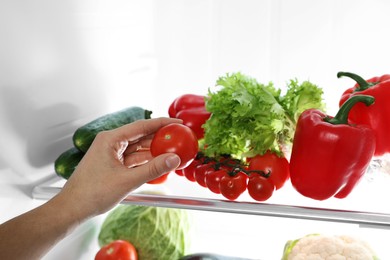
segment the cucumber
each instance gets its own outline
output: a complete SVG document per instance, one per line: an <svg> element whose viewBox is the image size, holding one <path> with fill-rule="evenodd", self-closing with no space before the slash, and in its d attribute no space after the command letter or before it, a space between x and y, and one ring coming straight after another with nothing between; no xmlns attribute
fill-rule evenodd
<svg viewBox="0 0 390 260"><path fill-rule="evenodd" d="M84 152L83 152L78 149L74 147L72 147L64 152L55 160L54 165L55 171L57 175L63 178L68 179L72 174L84 155Z"/></svg>
<svg viewBox="0 0 390 260"><path fill-rule="evenodd" d="M111 130L132 122L143 119L150 119L152 112L144 109L140 107L130 107L119 111L104 115L82 126L76 130L73 136L73 140L74 146L84 153L88 150L94 139L99 132L106 130Z"/></svg>

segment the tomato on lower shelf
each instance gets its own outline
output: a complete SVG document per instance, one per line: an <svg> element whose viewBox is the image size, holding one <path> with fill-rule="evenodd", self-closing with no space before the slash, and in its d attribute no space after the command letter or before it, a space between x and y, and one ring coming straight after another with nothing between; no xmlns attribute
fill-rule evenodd
<svg viewBox="0 0 390 260"><path fill-rule="evenodd" d="M138 255L136 250L134 246L129 242L125 240L114 240L114 241L102 247L97 253L95 257L95 260L138 260Z"/></svg>

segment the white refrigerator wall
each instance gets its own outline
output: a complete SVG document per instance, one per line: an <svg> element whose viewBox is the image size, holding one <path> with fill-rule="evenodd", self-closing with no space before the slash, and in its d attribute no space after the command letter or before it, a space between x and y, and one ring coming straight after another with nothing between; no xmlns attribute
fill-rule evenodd
<svg viewBox="0 0 390 260"><path fill-rule="evenodd" d="M310 80L324 89L329 114L337 109L338 96L354 83L347 79L337 79L336 72L343 70L354 72L369 77L389 73L390 54L388 50L390 39L387 35L390 25L390 2L383 0L293 0L159 0L85 0L81 1L35 0L30 1L14 0L2 0L0 4L0 142L0 168L10 168L20 174L33 179L44 172L52 171L52 163L61 151L71 146L71 135L78 126L100 115L129 106L137 105L152 110L154 117L167 115L168 106L175 97L185 93L206 94L218 77L230 72L240 71L265 83L272 81L282 89L288 80L296 78L301 81Z"/></svg>

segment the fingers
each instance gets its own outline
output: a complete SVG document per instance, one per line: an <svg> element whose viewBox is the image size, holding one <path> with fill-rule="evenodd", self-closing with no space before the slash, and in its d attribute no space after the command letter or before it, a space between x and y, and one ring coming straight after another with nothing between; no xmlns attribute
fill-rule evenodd
<svg viewBox="0 0 390 260"><path fill-rule="evenodd" d="M140 151L134 152L124 157L124 165L129 168L135 167L146 163L152 159L153 158L150 152L151 151L146 150L144 151Z"/></svg>
<svg viewBox="0 0 390 260"><path fill-rule="evenodd" d="M127 155L129 155L135 152L143 151L147 151L150 149L150 145L152 140L152 138L145 137L147 138L143 139L142 139L135 143L129 144L127 148L124 153L125 157Z"/></svg>
<svg viewBox="0 0 390 260"><path fill-rule="evenodd" d="M174 154L163 154L157 157L153 158L149 150L152 138L157 130L166 125L173 123L182 123L182 120L170 118L159 118L155 119L140 120L113 130L100 132L96 137L85 159L90 158L90 165L101 172L101 178L110 178L114 186L123 181L124 186L121 192L126 189L130 191L139 186L164 174L174 170L180 165L180 158ZM117 171L117 175L110 175L114 171Z"/></svg>
<svg viewBox="0 0 390 260"><path fill-rule="evenodd" d="M155 132L163 126L173 123L182 123L182 120L167 118L159 118L155 119L140 120L113 130L107 131L103 131L99 133L67 183L62 190L63 194L76 200L82 196L81 208L84 216L93 216L109 210L129 193L145 183L174 170L180 165L180 158L175 154L170 153L161 155L153 158L149 150L151 141Z"/></svg>
<svg viewBox="0 0 390 260"><path fill-rule="evenodd" d="M134 122L112 130L115 134L118 139L117 141L127 141L131 143L137 142L139 139L153 134L160 128L166 125L173 123L182 123L182 120L173 118L155 118L157 119L139 120Z"/></svg>
<svg viewBox="0 0 390 260"><path fill-rule="evenodd" d="M157 130L166 125L173 123L182 123L182 120L178 119L170 118L157 118L155 119L139 120L112 130L100 132L95 139L95 143L102 139L104 140L102 143L106 144L112 148L114 148L114 152L117 156L122 162L123 157L139 150L144 149L148 149L152 140L154 134Z"/></svg>

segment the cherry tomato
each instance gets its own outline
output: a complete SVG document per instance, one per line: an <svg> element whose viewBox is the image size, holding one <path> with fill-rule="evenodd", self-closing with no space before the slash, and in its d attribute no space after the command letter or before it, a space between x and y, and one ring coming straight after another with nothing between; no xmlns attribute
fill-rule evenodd
<svg viewBox="0 0 390 260"><path fill-rule="evenodd" d="M221 178L220 183L220 190L222 195L226 198L230 200L234 200L236 199L246 190L247 186L247 178L245 174L241 172L240 172L233 176L228 175L230 174L226 174Z"/></svg>
<svg viewBox="0 0 390 260"><path fill-rule="evenodd" d="M227 171L223 169L218 169L220 170L216 170L206 175L205 180L206 185L208 189L209 189L213 192L219 194L221 193L220 186L221 178L227 174Z"/></svg>
<svg viewBox="0 0 390 260"><path fill-rule="evenodd" d="M175 170L175 173L180 176L184 176L184 174L183 169L177 169L179 170Z"/></svg>
<svg viewBox="0 0 390 260"><path fill-rule="evenodd" d="M167 180L169 173L165 173L167 174L164 174L157 178L147 182L149 184L161 184L167 181Z"/></svg>
<svg viewBox="0 0 390 260"><path fill-rule="evenodd" d="M211 113L207 111L204 107L199 107L201 108L195 108L187 109L179 111L176 115L176 118L182 119L183 120L183 124L191 128L195 133L198 139L202 139L204 136L204 130L202 126L203 126L210 117Z"/></svg>
<svg viewBox="0 0 390 260"><path fill-rule="evenodd" d="M270 172L269 180L275 185L275 189L277 190L281 188L289 178L290 174L289 169L289 163L285 157L280 157L274 153L269 151L262 155L257 155L250 159L248 170L260 170L266 173Z"/></svg>
<svg viewBox="0 0 390 260"><path fill-rule="evenodd" d="M199 161L195 159L195 160L191 161L193 162L185 168L182 169L184 175L189 181L193 182L197 181L195 179L195 170L196 166L200 163Z"/></svg>
<svg viewBox="0 0 390 260"><path fill-rule="evenodd" d="M182 169L186 167L193 161L197 154L198 150L198 142L197 138L195 134L190 128L186 126L181 124L173 123L160 128L155 134L152 140L150 148L151 153L154 157L164 153L173 153L177 154L181 158L181 162L177 169Z"/></svg>
<svg viewBox="0 0 390 260"><path fill-rule="evenodd" d="M254 199L258 201L264 201L270 198L272 195L275 188L274 184L271 182L266 178L258 174L252 174L249 178L248 184L247 187L249 195Z"/></svg>
<svg viewBox="0 0 390 260"><path fill-rule="evenodd" d="M116 240L104 246L96 253L95 260L138 260L138 256L137 252L135 248L130 242L123 240Z"/></svg>
<svg viewBox="0 0 390 260"><path fill-rule="evenodd" d="M185 177L192 182L195 182L195 169L198 165L202 164L204 160L204 156L202 154L198 153L194 160L192 161L190 165L189 165L185 168L182 169L184 176Z"/></svg>
<svg viewBox="0 0 390 260"><path fill-rule="evenodd" d="M194 173L195 179L197 183L203 187L207 187L206 182L206 176L211 173L215 171L213 167L213 163L208 163L206 164L201 164L197 166L196 167Z"/></svg>

